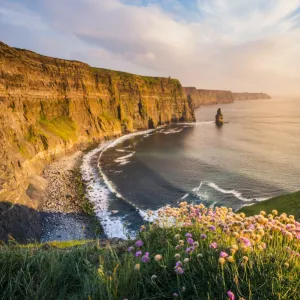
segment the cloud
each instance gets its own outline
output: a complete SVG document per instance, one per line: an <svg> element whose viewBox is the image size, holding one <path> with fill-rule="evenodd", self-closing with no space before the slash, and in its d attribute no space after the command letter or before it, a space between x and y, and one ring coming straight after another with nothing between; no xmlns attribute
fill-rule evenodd
<svg viewBox="0 0 300 300"><path fill-rule="evenodd" d="M300 50L300 0L294 0L192 0L188 2L181 0L168 0L164 1L152 0L62 0L35 0L22 2L17 0L5 1L0 10L0 25L5 26L5 33L0 38L19 47L21 42L26 47L46 54L68 58L80 58L94 66L117 69L130 72L158 76L178 77L184 85L193 85L203 88L230 89L237 91L264 91L275 94L300 94L298 83L300 79L300 58L298 54ZM23 38L17 35L18 32L22 32ZM24 37L30 37L27 44Z"/></svg>

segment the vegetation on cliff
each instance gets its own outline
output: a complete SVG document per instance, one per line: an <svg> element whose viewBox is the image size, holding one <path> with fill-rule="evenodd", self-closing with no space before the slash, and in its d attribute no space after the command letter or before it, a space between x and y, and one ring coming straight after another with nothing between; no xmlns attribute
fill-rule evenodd
<svg viewBox="0 0 300 300"><path fill-rule="evenodd" d="M185 201L177 208L167 208L160 211L158 220L147 228L143 226L138 240L130 242L119 242L113 245L90 241L81 246L74 242L74 247L70 244L52 243L51 245L3 246L0 252L0 287L2 299L155 299L298 299L300 291L300 250L299 235L300 223L296 222L293 216L280 215L274 210L268 216L264 212L248 218L242 213L233 213L231 209L224 208L209 209L201 205L189 205Z"/></svg>
<svg viewBox="0 0 300 300"><path fill-rule="evenodd" d="M253 205L244 207L240 209L240 212L244 212L248 215L254 215L258 213L262 210L266 211L267 212L271 212L272 209L277 209L279 213L283 213L284 212L290 215L294 215L297 220L300 220L300 191L294 193L278 196L259 203L257 203Z"/></svg>

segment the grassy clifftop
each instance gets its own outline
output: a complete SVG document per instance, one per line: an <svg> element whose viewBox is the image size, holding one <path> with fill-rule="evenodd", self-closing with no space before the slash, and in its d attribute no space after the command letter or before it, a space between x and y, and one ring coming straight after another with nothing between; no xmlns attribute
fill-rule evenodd
<svg viewBox="0 0 300 300"><path fill-rule="evenodd" d="M201 205L188 205L184 202L177 208L167 208L160 211L160 220L148 227L142 227L137 241L102 243L98 241L55 243L40 245L17 246L13 245L0 247L0 299L89 299L202 299L234 300L279 299L284 300L299 299L300 287L300 254L299 233L300 223L296 222L292 216L278 215L275 211L269 215L263 213L248 218L242 213L237 214L226 208L209 209ZM177 221L171 226L164 226L175 217Z"/></svg>
<svg viewBox="0 0 300 300"><path fill-rule="evenodd" d="M285 195L278 196L259 203L250 206L244 207L240 209L240 212L243 212L248 215L253 215L257 214L261 211L271 212L274 209L278 210L279 214L284 212L288 214L289 215L294 215L297 220L300 220L300 191L297 192Z"/></svg>

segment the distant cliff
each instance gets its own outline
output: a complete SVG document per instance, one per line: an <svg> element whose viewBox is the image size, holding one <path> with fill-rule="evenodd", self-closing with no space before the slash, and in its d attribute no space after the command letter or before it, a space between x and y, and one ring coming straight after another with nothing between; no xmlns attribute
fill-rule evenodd
<svg viewBox="0 0 300 300"><path fill-rule="evenodd" d="M194 87L185 87L183 88L188 98L192 103L193 107L196 108L202 105L216 104L225 103L230 103L234 102L234 99L233 94L231 91L221 90L213 90L197 89Z"/></svg>
<svg viewBox="0 0 300 300"><path fill-rule="evenodd" d="M75 61L70 61L43 56L30 51L10 47L0 41L0 201L5 201L24 204L35 209L39 207L39 203L30 200L25 192L29 184L29 178L35 174L40 173L46 163L77 145L109 138L140 129L154 128L158 125L173 122L194 120L193 110L185 94L179 81L175 79L139 76L126 73L90 67L89 65Z"/></svg>
<svg viewBox="0 0 300 300"><path fill-rule="evenodd" d="M241 93L233 93L234 100L238 101L239 100L249 100L266 99L271 99L271 96L270 96L265 93L250 93L245 92Z"/></svg>

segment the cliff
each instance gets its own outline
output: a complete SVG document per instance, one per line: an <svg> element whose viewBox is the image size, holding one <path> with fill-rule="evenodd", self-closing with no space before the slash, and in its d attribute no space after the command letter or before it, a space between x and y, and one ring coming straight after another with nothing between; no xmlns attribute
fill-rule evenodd
<svg viewBox="0 0 300 300"><path fill-rule="evenodd" d="M225 103L230 103L234 102L234 100L233 95L231 91L219 90L213 90L197 89L194 87L186 87L185 86L184 91L188 98L192 103L193 107L196 108L202 105L216 104Z"/></svg>
<svg viewBox="0 0 300 300"><path fill-rule="evenodd" d="M250 93L245 92L241 93L233 93L234 100L238 101L239 100L249 100L266 99L272 99L270 98L272 97L265 93Z"/></svg>
<svg viewBox="0 0 300 300"><path fill-rule="evenodd" d="M92 67L84 63L53 58L40 55L30 51L10 47L0 41L0 201L18 203L36 209L41 206L39 202L29 198L26 192L34 175L40 173L45 165L54 158L79 145L112 137L136 130L142 129L153 128L161 124L180 121L194 121L193 110L178 80L167 78L147 77Z"/></svg>

